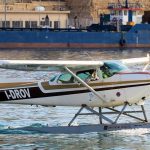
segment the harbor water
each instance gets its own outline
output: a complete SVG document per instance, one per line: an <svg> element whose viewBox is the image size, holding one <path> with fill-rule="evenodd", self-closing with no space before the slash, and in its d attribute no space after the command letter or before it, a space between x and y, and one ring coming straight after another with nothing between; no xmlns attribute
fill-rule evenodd
<svg viewBox="0 0 150 150"><path fill-rule="evenodd" d="M0 104L0 150L65 150L126 150L150 150L150 129L142 129L115 131L109 131L96 133L74 134L54 134L34 133L17 131L7 132L5 129L21 127L30 126L40 126L44 125L53 126L66 125L72 118L79 108L75 107L50 107L36 106L20 105L16 105ZM47 50L49 49L41 50L18 50L8 50L0 50L0 59L22 59L31 60L29 59L42 60L96 60L119 59L137 57L145 57L149 50L150 49L101 49L93 50L91 49L87 50L83 49L77 50L75 49L71 50L67 49L59 50ZM52 72L29 72L0 69L0 78L10 78L15 80L17 78L24 78L42 80L47 80ZM81 116L76 120L75 124L86 123L98 123L98 118L95 116L89 117ZM150 120L150 101L145 101L145 107L148 119ZM137 65L135 69L140 69Z"/></svg>

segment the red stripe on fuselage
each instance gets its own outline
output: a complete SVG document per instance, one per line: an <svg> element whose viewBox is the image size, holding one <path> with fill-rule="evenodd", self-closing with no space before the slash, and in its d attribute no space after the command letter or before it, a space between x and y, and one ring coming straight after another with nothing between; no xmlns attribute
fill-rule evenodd
<svg viewBox="0 0 150 150"><path fill-rule="evenodd" d="M120 72L116 74L122 74L120 75L125 74L149 74L150 76L150 72Z"/></svg>

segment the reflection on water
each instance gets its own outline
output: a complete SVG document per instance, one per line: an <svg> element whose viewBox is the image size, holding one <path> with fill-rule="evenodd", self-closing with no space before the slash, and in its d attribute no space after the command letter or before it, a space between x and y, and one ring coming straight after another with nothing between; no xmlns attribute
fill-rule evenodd
<svg viewBox="0 0 150 150"><path fill-rule="evenodd" d="M5 134L0 132L0 149L27 149L31 150L36 149L55 149L63 149L67 150L74 149L84 149L89 150L93 149L95 150L99 149L124 150L142 150L140 149L149 150L150 148L150 140L149 142L150 134L149 130L136 129L138 130L131 130L111 132L97 133L93 133L73 135L68 135L36 134L31 134L26 133L22 134L13 133ZM38 106L40 107L33 106L15 105L10 105L2 104L0 107L1 118L0 119L0 131L7 128L11 127L15 128L16 127L26 126L34 124L40 124L52 126L56 126L61 124L66 125L77 111L80 108L68 107L57 107L55 108ZM89 49L91 50L61 50L23 50L0 50L0 59L30 59L53 60L90 60L113 59L118 59L136 57L141 57L145 56L150 51L147 49L131 49L121 50L117 49L95 50ZM1 69L1 77L10 78L22 77L27 78L33 78L40 79L44 77L48 79L49 73L45 72L30 72L16 71ZM77 119L77 122L85 122L89 123L98 121L98 118L95 116L85 118L87 117L80 116L80 119ZM150 102L146 102L146 108L149 119L150 113L149 108Z"/></svg>
<svg viewBox="0 0 150 150"><path fill-rule="evenodd" d="M68 150L72 149L75 150L79 149L84 150L100 150L98 149L105 150L103 149L110 150L149 150L149 145L150 147L149 141L148 143L150 136L148 135L142 134L137 136L137 135L131 136L133 135L127 135L123 133L123 134L114 133L108 132L110 133L105 132L107 133L93 133L81 135L74 135L76 134L70 135L59 135L45 134L41 135L37 134L31 135L4 135L0 135L0 144L1 144L0 148L3 149L27 149L31 150L36 149L47 149L51 150L60 149Z"/></svg>

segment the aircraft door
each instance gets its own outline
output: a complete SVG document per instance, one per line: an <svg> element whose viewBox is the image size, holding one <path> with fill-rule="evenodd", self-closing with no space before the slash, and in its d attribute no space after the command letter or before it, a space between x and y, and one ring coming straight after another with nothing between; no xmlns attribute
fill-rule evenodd
<svg viewBox="0 0 150 150"><path fill-rule="evenodd" d="M99 91L99 88L101 88L103 84L103 80L101 70L99 68L85 72L86 74L90 74L90 78L89 76L88 80L84 80L90 87L94 89L101 98L104 99L104 95L103 92ZM89 92L88 95L89 103L99 105L99 101L100 102L98 98L93 92ZM78 76L80 75L81 77L80 73Z"/></svg>
<svg viewBox="0 0 150 150"><path fill-rule="evenodd" d="M106 100L106 101L115 103L117 106L117 104L119 105L123 103L125 100L126 102L125 92L123 88L122 87L123 83L121 77L122 76L119 72L122 70L127 69L124 66L119 64L115 62L105 62L103 66L101 67L100 68L102 72L103 82L103 90L104 96Z"/></svg>
<svg viewBox="0 0 150 150"><path fill-rule="evenodd" d="M147 80L147 74L143 74L137 73L137 74L132 73L130 74L126 74L122 75L122 82L124 82L123 87L124 92L126 97L126 101L129 103L136 103L140 104L141 102L141 105L147 96L147 93L149 93L149 87L147 86L140 86L145 83L143 82Z"/></svg>
<svg viewBox="0 0 150 150"><path fill-rule="evenodd" d="M120 75L116 75L108 78L104 78L103 85L104 93L103 91L104 97L105 98L107 102L114 102L119 104L126 100L124 91L121 87L120 85L121 81L121 79Z"/></svg>

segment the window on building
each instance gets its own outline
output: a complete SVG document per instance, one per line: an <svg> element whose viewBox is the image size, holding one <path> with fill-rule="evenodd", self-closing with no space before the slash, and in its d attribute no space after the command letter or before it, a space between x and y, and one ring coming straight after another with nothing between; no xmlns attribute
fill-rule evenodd
<svg viewBox="0 0 150 150"><path fill-rule="evenodd" d="M114 10L114 15L118 15L116 10Z"/></svg>
<svg viewBox="0 0 150 150"><path fill-rule="evenodd" d="M52 27L52 21L50 21L49 24L50 27Z"/></svg>
<svg viewBox="0 0 150 150"><path fill-rule="evenodd" d="M45 26L45 21L40 21L40 26Z"/></svg>
<svg viewBox="0 0 150 150"><path fill-rule="evenodd" d="M114 11L112 9L110 14L113 16L114 15Z"/></svg>
<svg viewBox="0 0 150 150"><path fill-rule="evenodd" d="M37 28L37 21L25 21L25 28Z"/></svg>
<svg viewBox="0 0 150 150"><path fill-rule="evenodd" d="M23 28L23 21L12 21L12 27L15 28Z"/></svg>
<svg viewBox="0 0 150 150"><path fill-rule="evenodd" d="M30 28L31 26L30 21L25 21L25 28Z"/></svg>
<svg viewBox="0 0 150 150"><path fill-rule="evenodd" d="M122 11L120 9L119 14L121 17L122 15Z"/></svg>
<svg viewBox="0 0 150 150"><path fill-rule="evenodd" d="M45 26L45 24L46 26L45 21L40 21L40 26ZM49 21L49 25L47 26L52 27L52 21Z"/></svg>
<svg viewBox="0 0 150 150"><path fill-rule="evenodd" d="M37 28L37 21L31 21L31 27L33 28Z"/></svg>
<svg viewBox="0 0 150 150"><path fill-rule="evenodd" d="M133 11L133 16L136 16L136 11Z"/></svg>
<svg viewBox="0 0 150 150"><path fill-rule="evenodd" d="M0 26L3 27L9 28L10 26L10 21L6 21L5 23L5 21L1 21Z"/></svg>
<svg viewBox="0 0 150 150"><path fill-rule="evenodd" d="M124 10L124 15L127 16L127 10Z"/></svg>
<svg viewBox="0 0 150 150"><path fill-rule="evenodd" d="M54 21L54 28L59 28L60 26L60 21Z"/></svg>

